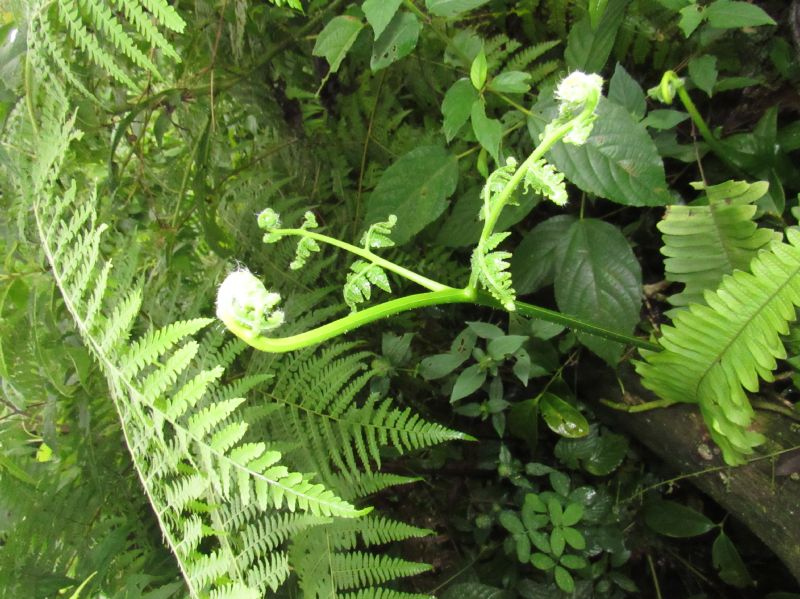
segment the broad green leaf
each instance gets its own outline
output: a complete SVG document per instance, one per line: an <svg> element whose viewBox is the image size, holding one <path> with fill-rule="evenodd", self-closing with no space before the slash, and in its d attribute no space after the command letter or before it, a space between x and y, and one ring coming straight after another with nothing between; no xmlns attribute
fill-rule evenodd
<svg viewBox="0 0 800 599"><path fill-rule="evenodd" d="M579 555L563 555L560 561L561 565L572 570L576 570L584 568L588 566L588 561L584 558Z"/></svg>
<svg viewBox="0 0 800 599"><path fill-rule="evenodd" d="M467 324L472 331L474 331L477 336L484 339L494 339L499 338L505 335L502 329L501 329L495 325L478 321L467 322Z"/></svg>
<svg viewBox="0 0 800 599"><path fill-rule="evenodd" d="M499 514L499 523L508 531L513 534L518 534L525 533L525 528L518 516L513 512L506 510Z"/></svg>
<svg viewBox="0 0 800 599"><path fill-rule="evenodd" d="M646 504L643 511L645 523L654 531L665 536L676 538L687 538L701 535L713 529L716 525L704 515L677 502L666 500L652 501Z"/></svg>
<svg viewBox="0 0 800 599"><path fill-rule="evenodd" d="M374 72L387 67L393 63L411 53L416 47L421 27L416 15L408 12L397 12L378 38L374 42L372 55L369 68Z"/></svg>
<svg viewBox="0 0 800 599"><path fill-rule="evenodd" d="M582 505L578 503L570 503L564 511L562 519L562 524L567 527L575 525L576 523L580 521L583 515L584 509Z"/></svg>
<svg viewBox="0 0 800 599"><path fill-rule="evenodd" d="M688 70L690 78L698 88L706 92L708 96L712 96L717 80L718 75L717 66L717 57L709 55L704 55L690 60L688 64Z"/></svg>
<svg viewBox="0 0 800 599"><path fill-rule="evenodd" d="M603 15L608 4L608 0L588 0L588 6L592 29L596 29Z"/></svg>
<svg viewBox="0 0 800 599"><path fill-rule="evenodd" d="M481 368L479 364L473 364L462 371L457 378L452 391L450 399L451 403L468 396L480 388L486 380L486 371Z"/></svg>
<svg viewBox="0 0 800 599"><path fill-rule="evenodd" d="M474 9L488 2L488 0L426 0L426 6L429 12L437 16L446 17L455 17L463 13Z"/></svg>
<svg viewBox="0 0 800 599"><path fill-rule="evenodd" d="M586 546L586 541L582 534L576 529L570 527L566 527L562 530L566 543L573 548L579 550L583 550Z"/></svg>
<svg viewBox="0 0 800 599"><path fill-rule="evenodd" d="M397 215L397 223L391 236L398 245L404 244L442 214L447 207L447 200L455 190L458 179L458 164L456 158L439 146L421 146L404 155L386 170L368 200L365 221L374 222L386 220L391 213Z"/></svg>
<svg viewBox="0 0 800 599"><path fill-rule="evenodd" d="M442 226L436 238L436 243L449 247L455 247L472 246L478 242L484 221L478 220L483 202L480 196L480 187L473 187L461 195L454 205L449 215ZM496 226L496 230L507 230L524 219L541 200L541 196L531 193L525 193L518 196L516 205L507 205L501 213Z"/></svg>
<svg viewBox="0 0 800 599"><path fill-rule="evenodd" d="M734 544L724 532L720 531L719 535L714 542L712 548L712 559L714 567L718 570L720 578L726 583L739 588L744 588L753 584L753 582L747 568Z"/></svg>
<svg viewBox="0 0 800 599"><path fill-rule="evenodd" d="M530 293L553 283L556 270L560 264L566 247L563 241L576 219L570 215L560 215L551 218L534 227L526 236L514 252L511 262L512 277L518 294L522 295Z"/></svg>
<svg viewBox="0 0 800 599"><path fill-rule="evenodd" d="M671 129L689 118L688 113L670 109L657 109L649 112L642 122L644 126L659 130L666 130Z"/></svg>
<svg viewBox="0 0 800 599"><path fill-rule="evenodd" d="M508 71L499 74L491 80L488 86L490 90L501 93L526 93L530 88L529 79L530 81L530 74L519 71Z"/></svg>
<svg viewBox="0 0 800 599"><path fill-rule="evenodd" d="M614 73L609 84L608 99L625 108L636 120L640 120L644 117L646 110L646 99L644 91L637 81L627 72L621 64L617 63Z"/></svg>
<svg viewBox="0 0 800 599"><path fill-rule="evenodd" d="M557 527L551 531L550 538L550 544L552 552L554 556L559 557L563 554L566 544L562 530Z"/></svg>
<svg viewBox="0 0 800 599"><path fill-rule="evenodd" d="M589 425L585 417L573 406L564 400L549 392L544 392L539 399L539 410L545 422L552 431L562 436L572 438L585 436L589 431Z"/></svg>
<svg viewBox="0 0 800 599"><path fill-rule="evenodd" d="M498 361L503 359L517 351L528 338L527 336L515 335L504 335L504 336L493 339L488 343L487 348L488 353L493 359Z"/></svg>
<svg viewBox="0 0 800 599"><path fill-rule="evenodd" d="M373 29L375 39L378 39L397 12L402 0L365 0L362 5L362 9L368 22Z"/></svg>
<svg viewBox="0 0 800 599"><path fill-rule="evenodd" d="M486 116L484 102L478 101L472 105L471 114L471 119L473 130L479 143L491 154L495 161L499 163L499 149L503 133L502 126L499 120L493 119Z"/></svg>
<svg viewBox="0 0 800 599"><path fill-rule="evenodd" d="M428 380L433 380L444 377L460 366L467 358L453 353L444 353L428 357L421 361L419 371L422 377Z"/></svg>
<svg viewBox="0 0 800 599"><path fill-rule="evenodd" d="M509 430L512 435L527 442L530 448L534 448L538 440L538 404L532 399L513 404L509 414Z"/></svg>
<svg viewBox="0 0 800 599"><path fill-rule="evenodd" d="M630 0L610 0L596 28L592 27L591 19L588 15L576 23L570 30L564 57L569 68L592 73L601 71L605 65L614 45L619 28Z"/></svg>
<svg viewBox="0 0 800 599"><path fill-rule="evenodd" d="M533 566L539 569L543 570L547 570L551 569L555 566L555 562L548 556L542 553L535 553L531 558L531 562Z"/></svg>
<svg viewBox="0 0 800 599"><path fill-rule="evenodd" d="M598 116L587 142L581 146L558 142L550 152L549 158L571 181L583 190L627 206L653 206L673 203L665 178L664 166L653 141L642 124L637 122L623 107L602 98L598 108ZM539 119L529 118L528 124L534 139L538 139L541 125ZM544 115L547 121L556 115L555 105L545 102Z"/></svg>
<svg viewBox="0 0 800 599"><path fill-rule="evenodd" d="M448 143L456 136L458 132L469 119L473 105L478 99L478 93L467 78L462 78L457 81L450 87L445 95L442 105L442 113L444 118L443 127L446 139Z"/></svg>
<svg viewBox="0 0 800 599"><path fill-rule="evenodd" d="M607 329L628 335L632 334L639 319L642 292L641 269L624 235L610 223L594 219L583 219L573 223L562 242L566 245L560 263L556 268L554 285L556 301L561 311L590 321ZM617 363L623 349L621 345L595 336L580 334L579 338L583 344L611 364Z"/></svg>
<svg viewBox="0 0 800 599"><path fill-rule="evenodd" d="M705 9L705 16L712 27L723 29L761 26L762 25L776 25L776 23L764 10L757 6L744 1L722 0L716 0Z"/></svg>
<svg viewBox="0 0 800 599"><path fill-rule="evenodd" d="M680 15L679 26L687 39L697 28L702 22L705 16L702 7L696 4L691 4L680 9Z"/></svg>
<svg viewBox="0 0 800 599"><path fill-rule="evenodd" d="M488 70L487 60L483 47L474 59L473 59L470 70L470 81L476 90L481 90L483 87L486 81Z"/></svg>
<svg viewBox="0 0 800 599"><path fill-rule="evenodd" d="M312 52L313 56L324 56L329 63L331 72L336 72L345 56L363 28L363 24L361 20L351 16L342 15L332 19L319 34Z"/></svg>
<svg viewBox="0 0 800 599"><path fill-rule="evenodd" d="M574 580L571 574L564 568L560 566L556 566L554 571L556 584L560 589L566 593L572 593L575 588Z"/></svg>

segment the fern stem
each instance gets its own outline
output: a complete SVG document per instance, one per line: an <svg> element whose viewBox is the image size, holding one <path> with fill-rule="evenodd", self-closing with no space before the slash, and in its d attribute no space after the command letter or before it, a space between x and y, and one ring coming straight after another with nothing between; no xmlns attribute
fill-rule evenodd
<svg viewBox="0 0 800 599"><path fill-rule="evenodd" d="M453 290L453 288L428 278L383 258L364 248L350 244L326 235L303 229L293 228L295 229L274 229L270 232L276 235L291 235L305 237L340 248L365 259L381 267L420 285L421 286L434 292Z"/></svg>
<svg viewBox="0 0 800 599"><path fill-rule="evenodd" d="M662 349L660 345L637 337L627 335L608 329L586 320L532 304L520 301L515 301L516 312L526 317L535 318L563 325L569 328L591 334L613 341L652 351L658 351ZM497 309L505 310L501 304L486 292L477 291L476 303Z"/></svg>
<svg viewBox="0 0 800 599"><path fill-rule="evenodd" d="M337 336L346 334L354 329L386 317L402 312L433 305L459 303L475 303L474 291L469 289L460 289L446 288L442 290L411 295L378 304L303 333L283 338L272 338L261 336L255 336L248 330L243 327L228 327L243 340L256 349L267 352L278 353L292 351L317 344Z"/></svg>

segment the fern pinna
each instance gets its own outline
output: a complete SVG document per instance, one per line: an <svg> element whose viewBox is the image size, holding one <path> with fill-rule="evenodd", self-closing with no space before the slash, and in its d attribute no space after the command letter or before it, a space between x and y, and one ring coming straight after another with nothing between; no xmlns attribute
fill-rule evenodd
<svg viewBox="0 0 800 599"><path fill-rule="evenodd" d="M757 392L760 378L771 382L777 360L787 356L780 336L788 332L788 324L796 319L796 308L800 303L800 233L791 228L786 231L788 243L775 241L751 261L750 272L738 270L724 278L718 290L704 294L705 304L695 303L677 313L673 325L663 327L660 343L665 349L660 352L643 351L644 361L636 362L636 369L642 377L643 384L669 402L697 402L713 439L721 448L726 462L733 465L744 463L755 447L764 441L763 435L749 429L754 413L744 390Z"/></svg>
<svg viewBox="0 0 800 599"><path fill-rule="evenodd" d="M461 435L393 407L388 399L371 398L360 408L352 402L373 375L368 371L361 373L366 355L349 346L335 347L318 355L310 351L294 356L296 366L277 377L271 395L275 400L272 419L250 423L237 416L245 393L272 381L272 374L253 374L222 386L223 363L230 363L245 345L237 341L221 346L219 330L212 330L200 343L192 338L213 322L205 317L177 322L130 339L142 299L142 287L111 292L112 264L101 256L102 225L98 225L94 191L86 191L61 170L71 144L81 137L66 103L52 96L47 97L31 154L34 158L19 165L24 201L30 204L45 260L82 339L105 374L135 470L192 596L260 597L284 583L293 569L302 575L306 561L291 562L300 549L286 550L288 539L302 547L302 532L322 526L338 551L330 561L334 588L361 590L370 594L388 593L375 585L422 570L427 566L358 551L353 542L355 529L366 546L427 533L383 518L366 520L362 527L337 528L340 520L361 517L370 510L353 506L363 495L413 479L375 473L382 447L390 445L399 450L422 447ZM285 465L295 463L305 472L320 472L333 491ZM311 436L318 441L310 453L296 446L297 434ZM359 574L343 574L351 562L367 567ZM270 430L285 435L264 436Z"/></svg>

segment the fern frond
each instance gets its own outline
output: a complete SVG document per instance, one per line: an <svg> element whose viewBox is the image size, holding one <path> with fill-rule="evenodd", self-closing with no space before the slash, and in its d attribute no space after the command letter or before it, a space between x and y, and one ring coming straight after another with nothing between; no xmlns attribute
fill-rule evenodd
<svg viewBox="0 0 800 599"><path fill-rule="evenodd" d="M338 596L339 592L364 588L362 592L379 593L380 589L374 588L375 585L422 573L431 569L429 565L409 561L385 555L378 555L361 552L342 552L332 549L337 536L336 523L309 530L297 537L290 550L290 559L297 569L300 588L306 597L321 597Z"/></svg>
<svg viewBox="0 0 800 599"><path fill-rule="evenodd" d="M770 230L758 228L752 220L756 212L755 202L767 192L768 182L749 184L743 181L730 181L706 189L708 205L695 206L675 205L667 207L665 218L658 225L664 245L660 251L667 257L665 261L665 275L667 280L686 284L683 291L668 298L672 305L682 307L694 303L703 303L703 292L708 289L716 289L725 274L729 274L736 270L747 270L751 261L757 253L781 235Z"/></svg>
<svg viewBox="0 0 800 599"><path fill-rule="evenodd" d="M659 353L643 352L644 361L635 363L644 385L665 399L674 402L698 402L713 439L721 446L726 463L740 465L765 438L759 433L748 430L754 413L744 390L757 392L760 379L771 381L777 360L786 356L780 336L788 332L788 323L795 320L800 298L800 232L790 228L786 232L789 243L773 242L768 251L762 251L750 264L750 273L738 270L724 277L719 290L704 295L706 305L694 304L676 314L673 326L663 327L660 342L665 349Z"/></svg>
<svg viewBox="0 0 800 599"><path fill-rule="evenodd" d="M236 409L245 400L230 394L262 383L268 376L246 377L234 385L218 388L222 368L199 368L197 356L200 346L191 337L212 321L200 317L146 332L130 345L126 340L142 299L138 287L120 299L102 297L110 267L100 254L100 239L103 227L96 224L95 193L83 193L70 181L62 192L61 158L42 147L30 168L18 169L30 178L22 184L32 208L41 246L58 290L85 344L105 374L132 461L168 545L176 557L191 596L259 597L266 588L276 589L289 573L286 553L268 549L282 539L280 533L272 534L262 552L255 546L243 558L238 551L249 542L241 536L266 514L277 515L282 510L306 512L318 517L352 517L365 514L304 474L293 472L279 462L284 457L265 443L247 438L248 426L236 418ZM65 148L78 136L71 131L73 121L56 101L48 121L42 123L39 143ZM235 531L220 527L231 505L249 515L248 523L238 523ZM49 226L56 218L61 222L55 227ZM108 311L105 302L117 307ZM89 291L96 284L99 294Z"/></svg>
<svg viewBox="0 0 800 599"><path fill-rule="evenodd" d="M355 520L341 520L336 523L337 537L334 541L334 548L339 549L355 549L360 541L366 547L405 540L412 538L421 538L433 534L432 530L421 528L399 521L380 516L369 516Z"/></svg>
<svg viewBox="0 0 800 599"><path fill-rule="evenodd" d="M369 589L363 589L356 592L339 594L340 599L430 599L430 595L419 594L415 593L409 593L378 587L374 587Z"/></svg>
<svg viewBox="0 0 800 599"><path fill-rule="evenodd" d="M370 299L373 285L386 292L391 294L391 288L388 277L384 269L377 265L363 260L356 260L350 267L350 271L347 275L345 284L343 287L343 294L345 302L354 313L357 309L358 305Z"/></svg>
<svg viewBox="0 0 800 599"><path fill-rule="evenodd" d="M505 66L505 70L516 71L524 71L534 62L544 54L553 48L560 44L560 40L552 40L539 43L525 48L514 54Z"/></svg>
<svg viewBox="0 0 800 599"><path fill-rule="evenodd" d="M493 251L505 238L509 236L510 232L491 234L484 246L476 247L472 257L472 264L473 272L477 273L479 282L508 310L514 310L515 291L512 286L511 273L508 269L510 265L508 261L512 255L509 251Z"/></svg>

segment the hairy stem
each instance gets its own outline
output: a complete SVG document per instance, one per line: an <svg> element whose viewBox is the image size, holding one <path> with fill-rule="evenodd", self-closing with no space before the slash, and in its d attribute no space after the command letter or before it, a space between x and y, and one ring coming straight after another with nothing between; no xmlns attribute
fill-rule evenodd
<svg viewBox="0 0 800 599"><path fill-rule="evenodd" d="M326 235L303 229L270 229L271 233L278 235L291 235L305 237L340 248L365 259L383 268L435 292L453 290L453 288L428 278L383 258L364 248L350 244Z"/></svg>

